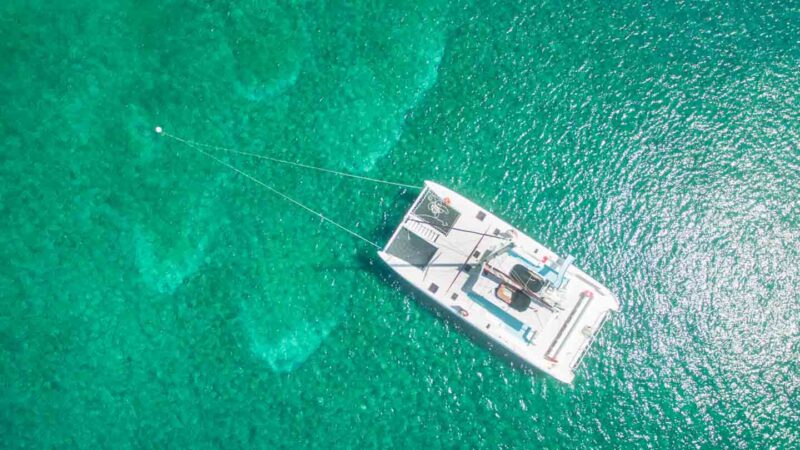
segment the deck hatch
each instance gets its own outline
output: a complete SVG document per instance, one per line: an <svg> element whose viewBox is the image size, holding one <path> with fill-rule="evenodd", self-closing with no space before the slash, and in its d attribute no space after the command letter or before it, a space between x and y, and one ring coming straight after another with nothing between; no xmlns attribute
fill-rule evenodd
<svg viewBox="0 0 800 450"><path fill-rule="evenodd" d="M523 265L517 264L512 269L510 273L510 277L521 285L525 290L538 295L543 289L545 282L541 275L530 270Z"/></svg>
<svg viewBox="0 0 800 450"><path fill-rule="evenodd" d="M437 247L411 232L407 228L402 227L395 238L388 247L386 252L391 255L401 259L411 265L421 269L427 266L437 251Z"/></svg>
<svg viewBox="0 0 800 450"><path fill-rule="evenodd" d="M449 206L449 201L443 200L433 192L428 191L422 200L418 204L414 210L415 215L442 233L447 235L454 225L460 216L460 212Z"/></svg>

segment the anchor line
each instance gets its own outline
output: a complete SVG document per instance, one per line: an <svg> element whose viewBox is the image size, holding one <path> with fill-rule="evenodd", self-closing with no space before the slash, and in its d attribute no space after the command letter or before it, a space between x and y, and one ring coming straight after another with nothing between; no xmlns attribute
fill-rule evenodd
<svg viewBox="0 0 800 450"><path fill-rule="evenodd" d="M389 185L413 189L421 190L422 187L414 185L368 177L334 170L316 166L285 160L260 154L242 151L230 148L200 143L185 139L162 130L159 134L185 144L203 148L237 154L252 157L277 163L306 169L310 169L333 174L340 176Z"/></svg>
<svg viewBox="0 0 800 450"><path fill-rule="evenodd" d="M274 194L314 215L318 217L323 221L331 224L359 239L379 249L383 248L376 243L342 225L335 221L326 217L321 213L309 207L289 196L265 183L251 175L224 161L196 146L196 143L169 135L163 131L159 132L160 128L157 128L157 132L168 136L186 145L190 148L208 157L218 163L230 169L269 190Z"/></svg>

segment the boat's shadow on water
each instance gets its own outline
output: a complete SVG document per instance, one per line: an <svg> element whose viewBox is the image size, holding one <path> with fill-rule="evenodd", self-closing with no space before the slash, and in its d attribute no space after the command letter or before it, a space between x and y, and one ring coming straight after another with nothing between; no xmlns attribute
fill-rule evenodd
<svg viewBox="0 0 800 450"><path fill-rule="evenodd" d="M416 303L439 319L444 320L458 332L466 336L482 348L513 368L538 379L542 379L542 372L517 355L494 343L479 330L472 326L461 321L456 312L441 305L420 292L411 284L394 273L376 256L372 257L364 253L359 253L357 257L358 263L353 267L368 272L390 286L394 286L414 299Z"/></svg>

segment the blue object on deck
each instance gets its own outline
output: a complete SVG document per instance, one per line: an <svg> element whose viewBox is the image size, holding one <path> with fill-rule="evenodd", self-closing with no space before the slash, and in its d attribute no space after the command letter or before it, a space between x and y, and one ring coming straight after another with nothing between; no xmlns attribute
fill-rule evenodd
<svg viewBox="0 0 800 450"><path fill-rule="evenodd" d="M513 250L511 250L507 253L513 257L514 257L524 262L529 265L530 265L531 269L542 265L541 263L537 263L530 260L526 257L520 254Z"/></svg>
<svg viewBox="0 0 800 450"><path fill-rule="evenodd" d="M525 326L527 327L524 331L522 335L522 338L525 342L530 344L533 340L536 334L536 331L530 326Z"/></svg>
<svg viewBox="0 0 800 450"><path fill-rule="evenodd" d="M554 285L556 289L560 288L563 282L565 274L571 265L575 258L571 255L568 255L564 261L559 268L558 275L556 281Z"/></svg>
<svg viewBox="0 0 800 450"><path fill-rule="evenodd" d="M566 272L574 260L574 256L568 255L559 266L558 271L547 265L543 266L538 273L553 285L556 289L560 288L564 280Z"/></svg>
<svg viewBox="0 0 800 450"><path fill-rule="evenodd" d="M538 272L543 278L552 284L555 284L558 278L558 273L548 265L544 265Z"/></svg>
<svg viewBox="0 0 800 450"><path fill-rule="evenodd" d="M479 295L469 293L468 297L485 308L487 310L502 321L507 325L516 331L520 331L524 325L523 322L520 321L501 309L490 301Z"/></svg>

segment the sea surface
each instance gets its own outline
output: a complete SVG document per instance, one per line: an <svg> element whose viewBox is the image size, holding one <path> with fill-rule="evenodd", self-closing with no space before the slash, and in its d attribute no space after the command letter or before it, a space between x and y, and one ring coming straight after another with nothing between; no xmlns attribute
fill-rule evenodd
<svg viewBox="0 0 800 450"><path fill-rule="evenodd" d="M800 6L797 1L246 1L5 1L0 6L0 446L7 448L565 448L799 448L800 437ZM153 132L156 125L184 139L416 185L428 179L450 186L513 223L608 285L621 299L622 309L604 327L570 387L504 358L421 304L377 259L374 248L288 203L266 189L190 148ZM384 243L416 192L278 165L255 158L215 151L220 158L375 242Z"/></svg>

